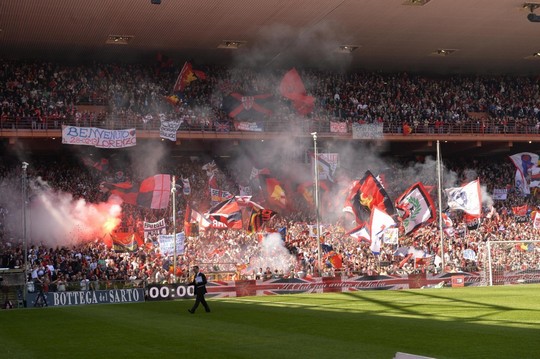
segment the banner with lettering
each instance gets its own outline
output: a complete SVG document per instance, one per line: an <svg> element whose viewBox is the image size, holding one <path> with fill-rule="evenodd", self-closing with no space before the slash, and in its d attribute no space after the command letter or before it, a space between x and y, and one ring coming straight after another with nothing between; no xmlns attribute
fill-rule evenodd
<svg viewBox="0 0 540 359"><path fill-rule="evenodd" d="M339 122L331 121L330 124L330 132L333 133L347 133L347 123L345 122Z"/></svg>
<svg viewBox="0 0 540 359"><path fill-rule="evenodd" d="M507 194L508 190L505 188L494 188L493 191L492 198L495 200L506 200L507 198Z"/></svg>
<svg viewBox="0 0 540 359"><path fill-rule="evenodd" d="M175 249L174 247L175 243L173 239L175 237L172 235L162 235L164 234L158 236L158 241L161 253L166 256L172 255L174 256ZM185 233L181 232L176 234L176 254L184 254Z"/></svg>
<svg viewBox="0 0 540 359"><path fill-rule="evenodd" d="M352 123L352 139L379 139L383 137L383 123L362 124L358 123Z"/></svg>
<svg viewBox="0 0 540 359"><path fill-rule="evenodd" d="M263 130L262 126L255 122L235 121L234 124L236 130L239 131L258 132L262 132Z"/></svg>
<svg viewBox="0 0 540 359"><path fill-rule="evenodd" d="M92 127L62 126L62 142L63 144L92 146L100 148L121 148L136 146L136 132L135 128L130 129L114 130L104 129Z"/></svg>
<svg viewBox="0 0 540 359"><path fill-rule="evenodd" d="M176 141L177 137L177 132L179 128L183 121L173 120L169 121L161 121L160 132L160 137L172 141Z"/></svg>
<svg viewBox="0 0 540 359"><path fill-rule="evenodd" d="M166 234L166 226L165 219L162 219L156 222L143 222L144 234L145 243L146 242L151 241L155 241L160 234Z"/></svg>
<svg viewBox="0 0 540 359"><path fill-rule="evenodd" d="M49 292L39 292L27 293L27 300L29 307L41 307L82 305L97 304L128 303L145 302L144 288L127 288L125 289L113 289L109 290L83 291Z"/></svg>

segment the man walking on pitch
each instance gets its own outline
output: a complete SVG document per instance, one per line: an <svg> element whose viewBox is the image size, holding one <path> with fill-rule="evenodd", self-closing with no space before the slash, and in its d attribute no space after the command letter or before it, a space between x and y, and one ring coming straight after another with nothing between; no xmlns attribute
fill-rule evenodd
<svg viewBox="0 0 540 359"><path fill-rule="evenodd" d="M192 308L187 310L192 314L194 314L196 310L199 305L199 303L203 305L207 313L211 311L205 299L205 295L207 292L206 288L207 280L206 276L200 272L198 266L193 266L193 274L194 272L193 280L188 284L194 286L194 290L196 298L195 302Z"/></svg>

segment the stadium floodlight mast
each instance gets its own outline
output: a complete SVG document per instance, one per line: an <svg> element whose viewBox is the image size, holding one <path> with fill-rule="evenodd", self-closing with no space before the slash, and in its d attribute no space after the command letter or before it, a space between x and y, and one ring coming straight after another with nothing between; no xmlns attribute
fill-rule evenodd
<svg viewBox="0 0 540 359"><path fill-rule="evenodd" d="M28 277L27 273L28 259L28 249L27 226L27 216L26 212L27 202L27 169L29 165L27 162L22 162L22 184L21 188L22 200L22 230L24 253L24 259L23 264L24 268L23 272L24 278L24 282L23 297L24 305L26 306L27 293L28 289Z"/></svg>
<svg viewBox="0 0 540 359"><path fill-rule="evenodd" d="M317 140L317 132L312 132L311 135L313 137L314 149L314 171L315 197L316 221L316 235L318 247L318 259L319 273L322 277L322 252L321 254L322 248L320 238L320 222L319 199L319 186L318 181L319 183L318 161Z"/></svg>
<svg viewBox="0 0 540 359"><path fill-rule="evenodd" d="M173 240L174 246L173 250L174 254L173 263L173 277L175 284L177 280L176 275L177 257L176 252L177 254L176 227L176 176L172 176L171 187L172 204L173 220Z"/></svg>

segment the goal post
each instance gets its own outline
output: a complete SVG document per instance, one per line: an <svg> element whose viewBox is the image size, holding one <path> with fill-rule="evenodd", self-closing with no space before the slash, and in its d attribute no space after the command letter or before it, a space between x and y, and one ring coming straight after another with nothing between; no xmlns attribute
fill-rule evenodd
<svg viewBox="0 0 540 359"><path fill-rule="evenodd" d="M490 286L497 285L535 283L540 283L540 240L521 240L517 241L487 241L487 269Z"/></svg>

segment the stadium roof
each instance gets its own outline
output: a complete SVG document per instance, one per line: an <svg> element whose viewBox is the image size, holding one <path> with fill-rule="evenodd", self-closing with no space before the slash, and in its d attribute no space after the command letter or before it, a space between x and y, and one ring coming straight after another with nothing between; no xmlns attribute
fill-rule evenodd
<svg viewBox="0 0 540 359"><path fill-rule="evenodd" d="M479 73L540 74L540 43L536 40L540 31L540 24L527 20L527 14L536 13L536 4L525 6L525 2L514 0L268 0L261 1L235 0L88 0L58 0L36 1L4 0L0 2L0 47L4 56L53 56L71 59L105 58L140 59L160 52L177 60L195 59L200 62L233 63L237 61L264 66L317 65L328 67L335 65L342 69L356 69L440 73L444 74Z"/></svg>

